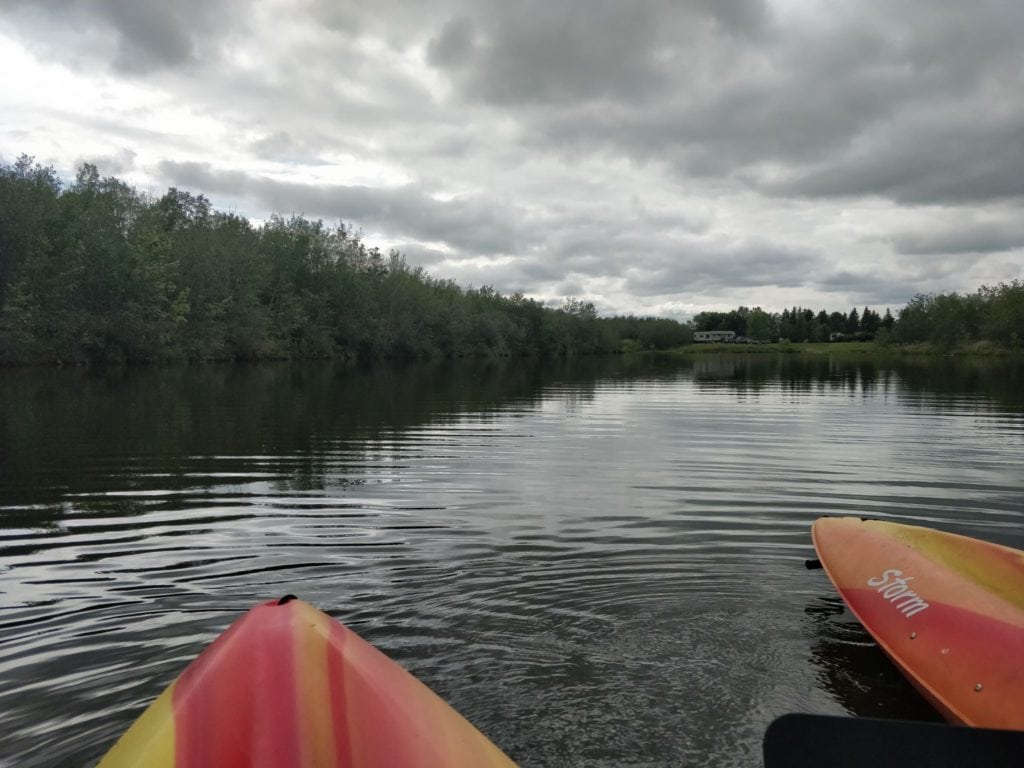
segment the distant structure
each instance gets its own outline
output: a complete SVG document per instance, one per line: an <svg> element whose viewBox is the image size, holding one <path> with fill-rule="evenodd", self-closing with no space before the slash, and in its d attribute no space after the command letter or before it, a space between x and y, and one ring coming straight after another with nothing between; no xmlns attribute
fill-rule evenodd
<svg viewBox="0 0 1024 768"><path fill-rule="evenodd" d="M737 334L733 331L699 331L694 333L693 338L694 342L731 342L735 340Z"/></svg>

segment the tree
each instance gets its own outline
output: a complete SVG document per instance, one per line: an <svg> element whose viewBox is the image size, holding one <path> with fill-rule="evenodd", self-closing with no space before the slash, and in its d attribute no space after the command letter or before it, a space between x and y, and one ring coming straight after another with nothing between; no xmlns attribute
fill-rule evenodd
<svg viewBox="0 0 1024 768"><path fill-rule="evenodd" d="M860 317L856 308L852 308L846 319L846 322L844 328L844 332L851 335L857 333L861 330L860 325Z"/></svg>
<svg viewBox="0 0 1024 768"><path fill-rule="evenodd" d="M747 335L751 338L761 341L767 341L771 336L771 317L759 307L755 307L750 313L747 320Z"/></svg>
<svg viewBox="0 0 1024 768"><path fill-rule="evenodd" d="M5 308L10 291L17 280L19 271L26 261L38 257L50 247L50 237L58 218L56 210L61 186L52 167L39 166L29 155L21 155L12 167L0 167L0 313Z"/></svg>
<svg viewBox="0 0 1024 768"><path fill-rule="evenodd" d="M575 297L567 297L562 306L561 311L572 316L587 320L593 320L597 318L597 311L593 303L589 302L585 302ZM486 287L482 290L489 290L493 292L493 288Z"/></svg>
<svg viewBox="0 0 1024 768"><path fill-rule="evenodd" d="M982 312L981 331L986 338L999 343L1017 347L1024 343L1024 282L1017 280L1007 284L1000 284L994 287L982 286L978 293Z"/></svg>
<svg viewBox="0 0 1024 768"><path fill-rule="evenodd" d="M863 333L873 335L878 331L881 326L881 317L867 306L863 310L860 320L860 328Z"/></svg>
<svg viewBox="0 0 1024 768"><path fill-rule="evenodd" d="M892 330L896 322L894 317L891 312L890 308L887 307L884 315L881 321L881 327L887 330Z"/></svg>

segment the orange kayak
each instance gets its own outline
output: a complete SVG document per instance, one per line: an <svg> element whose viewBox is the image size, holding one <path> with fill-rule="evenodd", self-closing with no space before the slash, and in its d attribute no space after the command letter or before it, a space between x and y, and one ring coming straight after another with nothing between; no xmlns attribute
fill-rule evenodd
<svg viewBox="0 0 1024 768"><path fill-rule="evenodd" d="M455 767L510 766L514 764L479 731L412 675L332 618L300 600L285 598L255 606L207 647L121 737L99 764L100 768L143 766L150 768L195 768L202 765L223 768L301 766L360 768L372 766Z"/></svg>
<svg viewBox="0 0 1024 768"><path fill-rule="evenodd" d="M950 722L982 727L1024 730L1024 552L980 540L921 527L857 518L821 518L812 525L812 537L821 563L848 607L902 672Z"/></svg>

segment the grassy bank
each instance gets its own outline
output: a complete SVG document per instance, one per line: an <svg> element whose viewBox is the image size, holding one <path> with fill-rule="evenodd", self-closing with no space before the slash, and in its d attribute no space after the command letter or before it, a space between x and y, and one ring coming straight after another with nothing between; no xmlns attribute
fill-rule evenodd
<svg viewBox="0 0 1024 768"><path fill-rule="evenodd" d="M851 342L841 343L807 342L798 343L783 342L758 344L742 343L696 343L673 349L671 354L688 355L698 355L727 353L734 354L830 354L841 354L854 355L877 354L890 348L870 342Z"/></svg>

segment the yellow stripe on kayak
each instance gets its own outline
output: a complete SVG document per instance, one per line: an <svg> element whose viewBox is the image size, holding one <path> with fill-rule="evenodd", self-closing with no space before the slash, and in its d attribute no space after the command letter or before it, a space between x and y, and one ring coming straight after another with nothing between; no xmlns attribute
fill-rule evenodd
<svg viewBox="0 0 1024 768"><path fill-rule="evenodd" d="M175 733L172 698L175 683L172 683L145 711L122 736L99 764L98 768L175 768Z"/></svg>
<svg viewBox="0 0 1024 768"><path fill-rule="evenodd" d="M1013 605L1024 609L1024 591L1020 588L1024 580L1024 553L1010 548L932 529L879 521L868 521L867 526L881 528L894 538L916 548L929 559L945 567Z"/></svg>
<svg viewBox="0 0 1024 768"><path fill-rule="evenodd" d="M335 732L332 714L328 670L329 639L331 628L331 618L302 601L294 601L293 614L295 680L303 754L303 766L335 766L339 763L335 747Z"/></svg>

